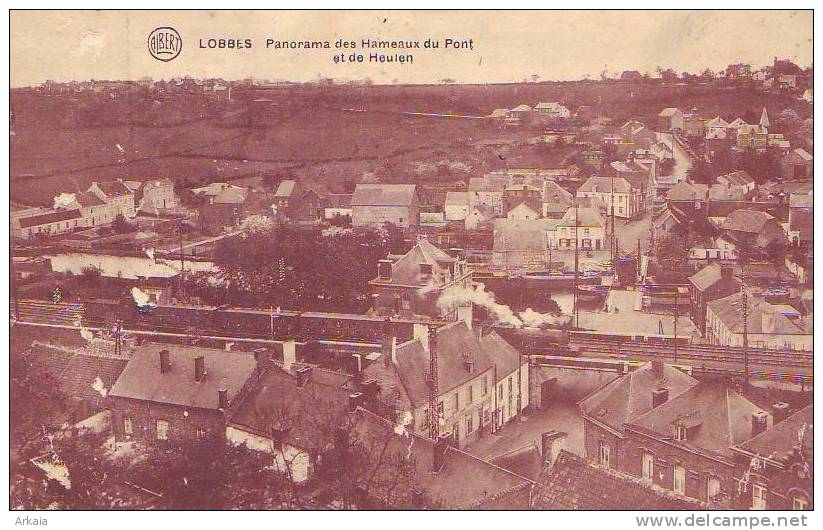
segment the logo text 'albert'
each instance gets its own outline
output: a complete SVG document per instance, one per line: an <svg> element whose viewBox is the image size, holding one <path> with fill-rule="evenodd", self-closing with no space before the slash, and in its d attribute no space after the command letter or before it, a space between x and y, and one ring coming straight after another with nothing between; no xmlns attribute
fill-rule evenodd
<svg viewBox="0 0 823 530"><path fill-rule="evenodd" d="M182 40L179 34L174 28L168 27L159 27L151 32L148 37L147 43L149 52L155 59L166 62L171 61L179 55L182 48Z"/></svg>

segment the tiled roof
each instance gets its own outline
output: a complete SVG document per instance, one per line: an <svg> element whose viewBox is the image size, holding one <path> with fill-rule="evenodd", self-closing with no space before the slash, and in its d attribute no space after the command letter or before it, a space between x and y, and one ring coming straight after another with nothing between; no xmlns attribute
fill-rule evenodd
<svg viewBox="0 0 823 530"><path fill-rule="evenodd" d="M496 252L519 251L541 251L547 249L547 239L546 232L554 230L559 221L548 219L521 220L509 219L496 219L494 222L493 249Z"/></svg>
<svg viewBox="0 0 823 530"><path fill-rule="evenodd" d="M715 262L704 267L689 278L690 282L697 288L702 291L704 291L722 279L722 267ZM735 279L731 279L736 283L739 282Z"/></svg>
<svg viewBox="0 0 823 530"><path fill-rule="evenodd" d="M812 161L813 159L812 155L802 148L797 148L792 151L796 154L801 158L806 161Z"/></svg>
<svg viewBox="0 0 823 530"><path fill-rule="evenodd" d="M573 226L586 227L605 227L605 219L597 208L589 207L577 207L579 208L570 207L557 226L575 227Z"/></svg>
<svg viewBox="0 0 823 530"><path fill-rule="evenodd" d="M764 301L750 295L747 300L747 333L752 334L783 334L792 335L803 334L802 330L771 305ZM743 293L739 292L729 296L709 302L707 308L733 333L743 333ZM764 329L764 320L771 321L771 329Z"/></svg>
<svg viewBox="0 0 823 530"><path fill-rule="evenodd" d="M569 207L572 203L573 197L571 193L563 188L555 182L550 180L545 180L543 186L542 197L543 203L555 203Z"/></svg>
<svg viewBox="0 0 823 530"><path fill-rule="evenodd" d="M718 180L722 179L728 182L732 185L736 185L745 186L750 184L754 182L753 178L744 170L738 170L718 177Z"/></svg>
<svg viewBox="0 0 823 530"><path fill-rule="evenodd" d="M355 189L352 199L352 206L408 206L412 204L416 195L416 187L412 184L358 184Z"/></svg>
<svg viewBox="0 0 823 530"><path fill-rule="evenodd" d="M748 440L736 446L735 450L752 455L758 455L776 462L782 462L793 456L795 450L799 449L809 466L813 468L813 405L810 404L767 430ZM802 432L802 446L799 438Z"/></svg>
<svg viewBox="0 0 823 530"><path fill-rule="evenodd" d="M592 176L578 189L578 192L588 192L611 193L613 189L615 193L631 193L631 185L627 180L621 177L612 178L608 177Z"/></svg>
<svg viewBox="0 0 823 530"><path fill-rule="evenodd" d="M218 409L218 390L227 389L229 401L238 393L254 370L256 365L252 354L228 352L220 350L170 344L147 343L137 349L112 389L109 395L144 401L216 410ZM198 356L204 356L206 375L203 381L197 382L194 377L194 359ZM168 350L172 369L166 374L160 374L159 361L160 350Z"/></svg>
<svg viewBox="0 0 823 530"><path fill-rule="evenodd" d="M539 510L694 510L706 507L700 502L682 497L661 488L645 484L635 477L593 464L563 449L558 456L553 466L542 473L532 491L531 508Z"/></svg>
<svg viewBox="0 0 823 530"><path fill-rule="evenodd" d="M533 480L537 480L540 476L543 465L543 458L536 443L532 443L523 447L495 457L490 460L493 464Z"/></svg>
<svg viewBox="0 0 823 530"><path fill-rule="evenodd" d="M296 181L292 180L282 180L279 184L277 189L275 193L275 197L290 197L294 190L296 185Z"/></svg>
<svg viewBox="0 0 823 530"><path fill-rule="evenodd" d="M679 108L665 108L660 112L659 116L664 117L669 117L673 115L678 112L679 112Z"/></svg>
<svg viewBox="0 0 823 530"><path fill-rule="evenodd" d="M579 405L582 412L596 421L622 432L624 424L644 414L652 409L652 391L665 387L669 390L669 400L697 384L697 380L674 367L666 364L655 366L650 362L635 370L612 381L582 400Z"/></svg>
<svg viewBox="0 0 823 530"><path fill-rule="evenodd" d="M245 188L240 188L235 187L231 188L228 188L218 193L214 198L214 204L240 204L244 203L248 195L248 190Z"/></svg>
<svg viewBox="0 0 823 530"><path fill-rule="evenodd" d="M516 348L512 346L499 335L493 331L481 338L481 344L486 350L496 368L498 378L503 378L517 371L518 367L522 366L527 361Z"/></svg>
<svg viewBox="0 0 823 530"><path fill-rule="evenodd" d="M325 208L331 208L346 209L351 208L352 194L329 194L325 199Z"/></svg>
<svg viewBox="0 0 823 530"><path fill-rule="evenodd" d="M454 205L461 206L469 204L469 192L447 192L446 194L445 205Z"/></svg>
<svg viewBox="0 0 823 530"><path fill-rule="evenodd" d="M131 190L121 181L114 180L116 181L108 181L98 182L97 185L104 194L109 197L116 196L127 196L132 194Z"/></svg>
<svg viewBox="0 0 823 530"><path fill-rule="evenodd" d="M726 381L703 381L629 422L628 429L635 429L671 440L675 424L687 427L686 441L671 441L695 449L730 457L732 447L752 437L752 415L761 411L761 409L731 388Z"/></svg>
<svg viewBox="0 0 823 530"><path fill-rule="evenodd" d="M50 211L46 213L19 218L20 227L25 228L44 225L52 223L65 221L82 218L79 209L73 209L71 210L60 210Z"/></svg>
<svg viewBox="0 0 823 530"><path fill-rule="evenodd" d="M810 209L813 208L813 196L809 193L791 193L789 197L789 204L790 208L806 208Z"/></svg>
<svg viewBox="0 0 823 530"><path fill-rule="evenodd" d="M701 184L692 184L684 181L677 184L670 189L667 194L667 199L674 201L706 200L708 195L708 186Z"/></svg>
<svg viewBox="0 0 823 530"><path fill-rule="evenodd" d="M728 215L722 225L722 229L726 230L750 233L759 233L770 219L774 219L772 216L764 212L754 210L740 209L732 212Z"/></svg>
<svg viewBox="0 0 823 530"><path fill-rule="evenodd" d="M375 460L369 464L374 467L360 476L373 476L375 495L379 496L384 493L383 488L392 486L404 488L408 482L392 480L396 466L384 464L401 459L411 463L415 472L412 481L415 487L419 488L435 507L445 509L475 509L495 506L500 509L528 509L525 492L531 488L532 482L528 478L449 446L445 448L442 467L434 472L434 456L435 444L431 439L412 433L397 434L396 425L359 407L353 417L354 428L352 435L364 447L373 449L369 454L375 455ZM384 465L378 467L379 457Z"/></svg>
<svg viewBox="0 0 823 530"><path fill-rule="evenodd" d="M455 262L454 258L435 246L427 240L421 239L412 249L392 264L392 276L389 283L379 279L379 283L388 283L402 285L417 285L422 286L430 284L442 285L446 284L446 276L449 271L449 267ZM431 264L432 272L430 277L424 277L421 273L420 264Z"/></svg>

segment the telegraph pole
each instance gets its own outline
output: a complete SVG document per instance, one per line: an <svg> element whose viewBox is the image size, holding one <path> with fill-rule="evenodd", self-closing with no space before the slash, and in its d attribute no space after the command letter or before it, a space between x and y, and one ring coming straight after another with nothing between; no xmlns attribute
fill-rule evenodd
<svg viewBox="0 0 823 530"><path fill-rule="evenodd" d="M575 328L579 327L578 293L579 254L578 221L578 213L579 205L577 201L575 201L575 220L574 225L575 237L574 260L574 294L573 301L575 324Z"/></svg>
<svg viewBox="0 0 823 530"><path fill-rule="evenodd" d="M679 288L675 287L674 304L674 321L673 325L674 329L674 363L677 363L678 345L677 329L678 321L678 300Z"/></svg>
<svg viewBox="0 0 823 530"><path fill-rule="evenodd" d="M745 286L742 288L743 298L743 341L744 374L744 382L747 386L749 382L749 370L748 347L748 298Z"/></svg>
<svg viewBox="0 0 823 530"><path fill-rule="evenodd" d="M616 250L615 228L614 209L614 175L613 172L610 179L611 185L611 194L610 199L611 203L610 207L611 213L611 223L610 246L610 250L611 256L610 256L612 268L615 268Z"/></svg>

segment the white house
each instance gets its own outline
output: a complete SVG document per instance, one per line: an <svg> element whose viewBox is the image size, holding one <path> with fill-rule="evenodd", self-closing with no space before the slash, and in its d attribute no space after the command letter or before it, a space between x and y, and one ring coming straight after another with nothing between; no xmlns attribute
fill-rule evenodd
<svg viewBox="0 0 823 530"><path fill-rule="evenodd" d="M625 219L631 219L640 213L642 201L642 197L639 189L633 189L631 185L624 177L608 177L592 176L577 190L577 198L589 198L594 197L600 199L606 207L606 214Z"/></svg>
<svg viewBox="0 0 823 530"><path fill-rule="evenodd" d="M514 220L534 220L539 218L539 213L525 203L525 202L521 202L507 213L507 218Z"/></svg>
<svg viewBox="0 0 823 530"><path fill-rule="evenodd" d="M134 193L120 180L115 181L93 182L88 191L106 203L111 205L115 212L115 215L121 215L126 218L133 218L136 214Z"/></svg>
<svg viewBox="0 0 823 530"><path fill-rule="evenodd" d="M573 207L569 208L556 227L555 246L559 249L574 249L577 242L577 248L584 249L599 250L604 249L607 235L606 230L606 221L597 208L589 206L583 207Z"/></svg>
<svg viewBox="0 0 823 530"><path fill-rule="evenodd" d="M447 192L445 202L445 217L447 221L461 221L466 219L470 212L470 192L466 191L467 192Z"/></svg>
<svg viewBox="0 0 823 530"><path fill-rule="evenodd" d="M540 102L533 108L538 114L547 118L557 119L562 118L570 118L570 113L569 109L558 102Z"/></svg>

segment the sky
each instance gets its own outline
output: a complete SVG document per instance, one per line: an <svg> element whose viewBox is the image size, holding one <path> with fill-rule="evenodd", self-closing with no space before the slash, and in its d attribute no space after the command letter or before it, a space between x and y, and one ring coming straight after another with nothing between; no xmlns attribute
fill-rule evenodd
<svg viewBox="0 0 823 530"><path fill-rule="evenodd" d="M659 66L692 72L723 69L730 63L745 62L757 67L771 63L776 56L808 67L812 60L812 10L802 11L343 11L333 12L305 11L70 11L13 11L11 15L11 83L13 87L37 85L49 79L57 81L100 79L168 79L175 76L276 79L307 81L323 77L339 79L370 79L377 83L432 83L448 77L462 83L518 82L536 75L541 80L575 80L628 69L652 73ZM184 43L180 55L168 63L155 60L147 51L147 38L153 29L169 25L178 31ZM406 50L360 50L361 39L439 41L441 48ZM328 40L332 47L327 50L266 49L266 40ZM252 49L200 49L200 43L220 39L252 39ZM411 64L369 62L370 53L412 54ZM472 40L472 49L444 49L446 38L458 41ZM335 62L333 57L342 52L346 60L352 52L364 54L364 62ZM355 41L358 49L335 49L336 40Z"/></svg>

